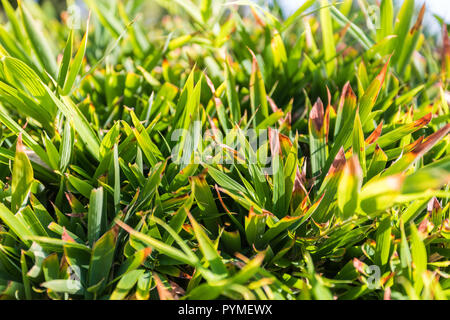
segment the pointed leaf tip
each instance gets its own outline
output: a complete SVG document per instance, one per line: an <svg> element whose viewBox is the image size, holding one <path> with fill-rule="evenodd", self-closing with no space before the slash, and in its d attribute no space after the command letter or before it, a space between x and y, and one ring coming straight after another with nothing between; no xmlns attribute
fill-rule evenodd
<svg viewBox="0 0 450 320"><path fill-rule="evenodd" d="M331 174L335 172L341 171L341 170L344 166L346 162L345 151L343 147L341 147L331 166L330 171L328 174Z"/></svg>
<svg viewBox="0 0 450 320"><path fill-rule="evenodd" d="M315 128L317 132L320 132L324 124L324 107L322 102L320 98L318 98L318 99L315 104L314 104L310 113L310 119L314 125Z"/></svg>
<svg viewBox="0 0 450 320"><path fill-rule="evenodd" d="M422 25L424 17L424 16L426 9L426 2L424 2L424 4L422 6L418 16L416 22L412 28L411 27L410 33L412 34L419 30Z"/></svg>
<svg viewBox="0 0 450 320"><path fill-rule="evenodd" d="M370 136L365 140L366 145L371 145L377 141L380 136L381 135L384 122L383 119L380 123Z"/></svg>
<svg viewBox="0 0 450 320"><path fill-rule="evenodd" d="M16 152L25 152L24 146L23 145L22 132L20 132L18 136L16 147Z"/></svg>

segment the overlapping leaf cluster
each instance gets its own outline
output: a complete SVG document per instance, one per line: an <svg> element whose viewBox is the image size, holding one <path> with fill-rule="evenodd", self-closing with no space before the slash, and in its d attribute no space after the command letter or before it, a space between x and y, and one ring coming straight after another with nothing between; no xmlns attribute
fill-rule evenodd
<svg viewBox="0 0 450 320"><path fill-rule="evenodd" d="M63 12L59 21L50 7L23 0L17 8L2 0L4 19L0 26L0 186L0 298L11 299L449 299L450 293L449 267L450 247L449 201L450 161L448 78L450 70L450 45L447 29L443 28L443 47L425 37L421 28L425 7L418 11L413 0L406 0L396 9L391 0L380 1L378 24L370 20L371 2L346 0L336 4L326 0L305 2L292 16L283 20L276 4L270 11L248 1L194 0L128 1L84 0L91 13L84 31L70 28L74 18ZM147 19L158 9L157 22ZM209 132L202 136L181 133L187 133ZM264 139L247 134L249 129Z"/></svg>

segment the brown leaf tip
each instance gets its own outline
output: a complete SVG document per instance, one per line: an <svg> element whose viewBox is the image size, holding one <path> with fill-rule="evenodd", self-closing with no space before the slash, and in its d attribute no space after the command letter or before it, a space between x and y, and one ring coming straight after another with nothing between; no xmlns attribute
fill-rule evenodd
<svg viewBox="0 0 450 320"><path fill-rule="evenodd" d="M422 6L415 24L414 25L411 29L410 32L412 34L419 30L422 25L423 20L426 8L426 4L424 1L424 4Z"/></svg>
<svg viewBox="0 0 450 320"><path fill-rule="evenodd" d="M345 98L356 98L356 95L353 90L350 84L350 82L347 82L344 86L343 90L343 94Z"/></svg>
<svg viewBox="0 0 450 320"><path fill-rule="evenodd" d="M310 119L314 125L317 131L321 131L322 128L324 123L324 107L322 102L320 98L318 98L318 99L312 108L311 112L310 113Z"/></svg>
<svg viewBox="0 0 450 320"><path fill-rule="evenodd" d="M426 125L431 121L432 117L432 113L429 113L420 119L414 122L414 127L422 127Z"/></svg>
<svg viewBox="0 0 450 320"><path fill-rule="evenodd" d="M441 209L442 208L439 202L436 197L434 197L428 202L427 207L427 211L430 212L437 211Z"/></svg>
<svg viewBox="0 0 450 320"><path fill-rule="evenodd" d="M18 136L16 147L16 152L25 152L24 145L23 147L22 133L20 132Z"/></svg>
<svg viewBox="0 0 450 320"><path fill-rule="evenodd" d="M369 145L370 145L376 142L381 135L383 126L383 119L373 132L366 140L366 144Z"/></svg>
<svg viewBox="0 0 450 320"><path fill-rule="evenodd" d="M342 170L346 163L345 152L343 148L344 147L341 147L333 162L327 175L331 175Z"/></svg>
<svg viewBox="0 0 450 320"><path fill-rule="evenodd" d="M62 240L68 242L75 243L75 241L68 233L65 227L63 227L63 231L61 236Z"/></svg>
<svg viewBox="0 0 450 320"><path fill-rule="evenodd" d="M347 175L361 177L362 179L363 173L362 169L361 167L357 156L356 155L352 157L346 163L344 167L344 171Z"/></svg>

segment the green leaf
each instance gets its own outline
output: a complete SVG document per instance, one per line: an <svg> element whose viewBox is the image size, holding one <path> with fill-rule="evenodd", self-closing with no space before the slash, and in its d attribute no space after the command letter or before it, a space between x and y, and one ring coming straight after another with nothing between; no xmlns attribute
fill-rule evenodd
<svg viewBox="0 0 450 320"><path fill-rule="evenodd" d="M4 11L7 16L10 23L15 36L23 46L27 43L26 42L21 26L14 9L11 5L9 1L10 0L2 0L2 3Z"/></svg>
<svg viewBox="0 0 450 320"><path fill-rule="evenodd" d="M380 173L385 169L388 158L387 157L383 150L380 148L378 144L377 144L373 153L371 162L370 162L367 174L367 179L369 180L371 179Z"/></svg>
<svg viewBox="0 0 450 320"><path fill-rule="evenodd" d="M56 292L66 293L76 295L83 295L85 291L80 281L68 279L69 280L52 280L42 283L41 286Z"/></svg>
<svg viewBox="0 0 450 320"><path fill-rule="evenodd" d="M217 274L217 276L221 278L225 278L228 274L227 270L222 260L222 258L217 251L212 242L208 237L200 225L196 221L188 211L188 217L190 221L192 226L201 251L203 255L210 265L213 272Z"/></svg>
<svg viewBox="0 0 450 320"><path fill-rule="evenodd" d="M92 190L90 196L90 201L88 215L88 237L89 245L92 247L97 240L99 239L102 234L102 230L104 230L104 226L103 199L103 189L102 187Z"/></svg>
<svg viewBox="0 0 450 320"><path fill-rule="evenodd" d="M358 112L355 117L355 120L353 130L353 141L352 146L353 154L358 158L360 166L362 170L363 176L366 176L367 169L366 168L366 161L365 144L364 135L361 122L359 116Z"/></svg>
<svg viewBox="0 0 450 320"><path fill-rule="evenodd" d="M376 244L375 263L379 266L384 268L389 261L391 245L391 220L389 216L386 216L379 224L376 234Z"/></svg>
<svg viewBox="0 0 450 320"><path fill-rule="evenodd" d="M400 175L396 175L380 179L374 179L365 185L362 189L360 195L360 207L365 213L369 214L382 211L388 208L393 205L399 195L401 194L404 181L404 176Z"/></svg>
<svg viewBox="0 0 450 320"><path fill-rule="evenodd" d="M202 12L199 9L191 0L173 0L186 11L195 22L201 25L203 25L203 21L204 21Z"/></svg>
<svg viewBox="0 0 450 320"><path fill-rule="evenodd" d="M273 37L271 43L272 52L273 60L274 67L284 73L284 69L288 59L286 49L281 36L278 32L276 32Z"/></svg>
<svg viewBox="0 0 450 320"><path fill-rule="evenodd" d="M251 207L249 214L245 219L245 232L247 240L250 246L255 245L258 249L264 242L262 241L265 233L266 228L266 224L268 217L268 213L258 214L255 213Z"/></svg>
<svg viewBox="0 0 450 320"><path fill-rule="evenodd" d="M120 185L121 180L120 179L120 170L119 157L118 146L116 143L113 148L114 173L114 205L116 213L117 214L120 209L121 192Z"/></svg>
<svg viewBox="0 0 450 320"><path fill-rule="evenodd" d="M338 107L335 126L334 137L335 137L342 131L345 124L352 125L354 121L352 115L356 114L355 113L357 103L357 99L348 81L343 88Z"/></svg>
<svg viewBox="0 0 450 320"><path fill-rule="evenodd" d="M291 25L293 25L296 20L301 17L303 13L313 5L316 1L314 0L309 0L307 1L306 1L292 14L283 22L282 29L284 31L288 29Z"/></svg>
<svg viewBox="0 0 450 320"><path fill-rule="evenodd" d="M327 137L329 124L328 119L324 113L324 109L322 101L319 98L312 108L311 112L310 112L308 125L309 131L309 138L311 158L311 164L313 176L317 176L322 173L325 166L328 155Z"/></svg>
<svg viewBox="0 0 450 320"><path fill-rule="evenodd" d="M416 200L410 204L408 206L404 212L402 214L402 218L404 223L408 223L412 221L414 221L427 206L428 201L432 197L421 199Z"/></svg>
<svg viewBox="0 0 450 320"><path fill-rule="evenodd" d="M95 293L100 293L105 285L105 284L108 279L113 261L114 255L115 245L116 239L116 235L114 230L110 230L101 237L93 246L91 258L89 266L88 281L87 280L88 287L92 287L100 284L100 286L94 289Z"/></svg>
<svg viewBox="0 0 450 320"><path fill-rule="evenodd" d="M379 41L387 37L388 36L393 34L394 10L393 0L382 0L380 6L380 19L381 17L380 25L380 29L377 29L377 40ZM388 50L384 50L382 54L389 54Z"/></svg>
<svg viewBox="0 0 450 320"><path fill-rule="evenodd" d="M400 223L401 238L400 249L400 257L402 269L406 271L407 273L407 277L411 280L412 264L412 259L411 254L406 235L403 220L401 220Z"/></svg>
<svg viewBox="0 0 450 320"><path fill-rule="evenodd" d="M46 257L42 264L42 267L45 280L46 281L56 280L59 276L59 262L57 253L53 253Z"/></svg>
<svg viewBox="0 0 450 320"><path fill-rule="evenodd" d="M423 277L422 279L424 273L427 269L427 252L424 244L415 225L412 223L410 224L411 236L410 242L411 248L411 253L413 265L414 288L418 295L423 287Z"/></svg>
<svg viewBox="0 0 450 320"><path fill-rule="evenodd" d="M149 246L170 257L176 260L189 265L195 266L199 261L192 260L181 251L177 249L173 248L173 247L153 238L141 233L136 231L119 220L114 220L117 224L128 232L131 236L136 238L145 243Z"/></svg>
<svg viewBox="0 0 450 320"><path fill-rule="evenodd" d="M60 160L59 153L52 141L47 137L49 136L45 136L44 141L45 139L45 145L48 158L51 164L51 168L54 170L58 170L59 168L59 164Z"/></svg>
<svg viewBox="0 0 450 320"><path fill-rule="evenodd" d="M404 184L402 189L402 193L407 194L422 193L428 190L438 190L443 186L449 183L450 179L450 172L449 163L448 159L445 158L440 161L435 162L418 170L412 174L407 176Z"/></svg>
<svg viewBox="0 0 450 320"><path fill-rule="evenodd" d="M389 60L384 66L382 70L378 75L371 83L360 100L359 105L359 117L363 128L374 106L385 79L389 62ZM322 173L322 177L327 172L339 151L343 147L347 147L351 140L352 132L352 128L354 120L353 115L347 119L339 133L336 137L335 142L332 149L330 150L327 162ZM351 97L353 93L350 89L345 93ZM367 149L365 154L368 154Z"/></svg>
<svg viewBox="0 0 450 320"><path fill-rule="evenodd" d="M60 159L59 168L61 173L65 173L71 161L73 152L74 142L74 133L71 125L69 121L66 120L64 127L61 146L60 145L59 155Z"/></svg>
<svg viewBox="0 0 450 320"><path fill-rule="evenodd" d="M105 6L101 1L88 0L84 0L90 9L91 9L95 12L101 23L115 38L120 38L121 33L124 28L120 20L107 8Z"/></svg>
<svg viewBox="0 0 450 320"><path fill-rule="evenodd" d="M52 77L56 79L57 70L57 66L55 56L51 49L46 37L43 34L40 28L36 22L32 17L28 10L23 2L19 2L19 6L22 18L22 21L29 39L31 43L33 49L43 66Z"/></svg>
<svg viewBox="0 0 450 320"><path fill-rule="evenodd" d="M134 270L135 270L142 265L150 254L151 252L151 248L145 248L145 249L138 251L132 256L127 259L120 267L119 271L117 273L119 277L121 277L125 274L129 273Z"/></svg>
<svg viewBox="0 0 450 320"><path fill-rule="evenodd" d="M46 229L44 227L39 220L35 212L28 206L24 208L17 214L17 215L21 217L26 225L27 225L34 235L43 236L48 236Z"/></svg>
<svg viewBox="0 0 450 320"><path fill-rule="evenodd" d="M58 108L64 115L67 119L71 119L74 127L80 136L81 139L88 149L93 156L97 159L99 159L99 153L100 145L98 137L95 133L85 117L70 98L66 96L62 97L62 101L58 100L52 93L51 95L52 99L56 104Z"/></svg>
<svg viewBox="0 0 450 320"><path fill-rule="evenodd" d="M359 102L359 113L362 126L364 127L374 106L376 102L385 80L387 74L388 68L389 63L391 58L389 57L388 61L386 62L381 71L365 91Z"/></svg>
<svg viewBox="0 0 450 320"><path fill-rule="evenodd" d="M367 50L375 44L367 36L365 32L350 20L343 14L335 6L331 6L330 9L333 19L335 19L341 27L345 27L349 26L349 34L356 40L360 43L365 50Z"/></svg>
<svg viewBox="0 0 450 320"><path fill-rule="evenodd" d="M279 235L285 233L287 236L287 230L302 217L295 217L285 216L274 224L265 232L261 241L263 243L268 243L273 239Z"/></svg>
<svg viewBox="0 0 450 320"><path fill-rule="evenodd" d="M413 14L414 14L415 0L405 0L402 5L400 10L397 16L395 25L394 32L397 36L395 43L394 51L395 53L393 57L393 64L396 64L397 60L401 56L405 42L406 37L409 30Z"/></svg>
<svg viewBox="0 0 450 320"><path fill-rule="evenodd" d="M120 280L110 297L110 300L122 300L126 297L128 293L135 285L140 277L144 274L145 270L134 270L125 274Z"/></svg>
<svg viewBox="0 0 450 320"><path fill-rule="evenodd" d="M21 264L22 276L23 283L25 290L25 294L26 300L32 300L32 295L30 279L29 279L27 274L28 272L28 268L26 263L26 259L25 252L23 251L21 251L20 264Z"/></svg>
<svg viewBox="0 0 450 320"><path fill-rule="evenodd" d="M75 82L77 75L79 74L86 51L88 41L89 23L89 18L86 29L86 31L81 42L81 44L73 60L70 65L68 72L61 94L64 95L68 95L73 90L73 86Z"/></svg>
<svg viewBox="0 0 450 320"><path fill-rule="evenodd" d="M63 88L66 81L67 75L67 73L69 69L70 63L72 56L74 32L73 29L71 29L68 37L64 51L63 56L58 74L58 85L61 90Z"/></svg>
<svg viewBox="0 0 450 320"><path fill-rule="evenodd" d="M247 194L247 190L241 185L221 171L220 171L216 169L211 166L205 164L204 166L208 169L208 173L216 182L218 184L224 188L225 188L233 192L241 193L243 194Z"/></svg>
<svg viewBox="0 0 450 320"><path fill-rule="evenodd" d="M286 204L284 200L285 196L285 178L281 156L281 149L279 135L278 131L269 129L269 139L272 158L273 184L273 193L272 197L273 207L274 212L276 212L278 216L284 215L287 209L284 204Z"/></svg>
<svg viewBox="0 0 450 320"><path fill-rule="evenodd" d="M354 215L359 203L359 194L361 189L363 177L363 173L357 157L353 156L351 159L346 162L343 172L339 181L337 192L337 196L338 206L342 215L342 219L345 220L349 218Z"/></svg>
<svg viewBox="0 0 450 320"><path fill-rule="evenodd" d="M228 59L227 58L225 65L226 90L227 99L228 105L230 109L231 119L233 123L239 123L241 116L241 109L238 95L238 91L236 89L236 83L235 78L231 70Z"/></svg>
<svg viewBox="0 0 450 320"><path fill-rule="evenodd" d="M19 135L16 147L16 150L12 175L11 196L11 210L15 212L19 210L22 206L28 197L30 192L33 181L33 170L30 162L25 152L24 147L22 143L22 139L21 135Z"/></svg>
<svg viewBox="0 0 450 320"><path fill-rule="evenodd" d="M113 147L118 141L120 134L120 122L116 122L113 127L109 130L108 131L106 135L104 136L100 146L100 154L101 158L103 158L110 152Z"/></svg>
<svg viewBox="0 0 450 320"><path fill-rule="evenodd" d="M217 234L219 221L215 218L211 220L211 217L217 216L219 213L212 194L210 187L206 181L205 175L201 175L194 177L190 177L189 179L191 183L191 189L197 204L200 210L201 214L201 218L203 218L205 224L211 232L215 235Z"/></svg>
<svg viewBox="0 0 450 320"><path fill-rule="evenodd" d="M163 160L163 156L158 148L152 141L148 133L145 129L137 130L139 121L132 110L131 113L132 117L134 120L134 124L136 127L133 131L137 141L148 161L153 168L159 161Z"/></svg>
<svg viewBox="0 0 450 320"><path fill-rule="evenodd" d="M85 197L88 198L90 198L91 192L93 189L93 187L87 182L76 177L71 175L67 175L67 179L72 186L80 193Z"/></svg>
<svg viewBox="0 0 450 320"><path fill-rule="evenodd" d="M450 124L448 124L430 136L423 142L419 144L411 151L405 154L386 170L383 174L385 176L392 175L403 171L407 169L414 163L428 152L432 148L443 138L450 132Z"/></svg>
<svg viewBox="0 0 450 320"><path fill-rule="evenodd" d="M212 6L212 0L202 0L201 2L201 6L200 10L203 18L203 21L207 22L210 17L211 17L213 9L212 11L213 4Z"/></svg>
<svg viewBox="0 0 450 320"><path fill-rule="evenodd" d="M82 244L71 242L66 241L53 238L46 237L42 237L30 235L25 236L25 240L35 241L44 248L44 250L51 252L63 252L65 245L75 250L82 251L87 253L91 252L90 248Z"/></svg>
<svg viewBox="0 0 450 320"><path fill-rule="evenodd" d="M321 0L320 3L321 7L320 12L320 20L322 32L322 39L324 50L324 55L326 67L327 74L330 78L336 71L336 63L335 59L336 55L336 49L333 32L333 28L330 10L328 6L329 4L328 0Z"/></svg>
<svg viewBox="0 0 450 320"><path fill-rule="evenodd" d="M179 233L182 229L182 227L187 217L187 213L190 209L193 203L193 198L191 195L186 201L177 211L170 221L169 225L172 230L174 230L174 232ZM168 231L164 236L165 243L169 245L173 244L174 238L170 237L170 233Z"/></svg>
<svg viewBox="0 0 450 320"><path fill-rule="evenodd" d="M22 134L23 142L31 149L37 154L41 161L49 165L51 165L47 155L44 149L24 130L9 116L4 112L5 110L0 107L0 120L6 127L17 135ZM32 161L36 164L37 161Z"/></svg>
<svg viewBox="0 0 450 320"><path fill-rule="evenodd" d="M241 243L241 239L239 231L228 231L224 230L221 237L221 240L224 245L228 251L228 252L233 253L240 252L242 248Z"/></svg>
<svg viewBox="0 0 450 320"><path fill-rule="evenodd" d="M254 122L254 128L266 118L268 117L269 113L268 105L266 96L267 96L264 82L258 63L257 59L254 53L250 50L251 55L252 53L252 70L250 80L250 102L251 106L252 114L255 115Z"/></svg>

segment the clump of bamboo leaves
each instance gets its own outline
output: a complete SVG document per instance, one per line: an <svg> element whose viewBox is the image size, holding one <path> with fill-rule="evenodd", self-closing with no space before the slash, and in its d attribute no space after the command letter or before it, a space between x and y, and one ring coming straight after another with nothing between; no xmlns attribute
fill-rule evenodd
<svg viewBox="0 0 450 320"><path fill-rule="evenodd" d="M414 0L405 0L400 8L395 8L392 0L379 0L379 27L366 21L371 1L307 1L288 19L283 19L276 4L270 10L248 1L194 0L128 1L84 0L90 14L77 29L67 11L60 16L32 1L22 0L15 9L8 0L2 0L3 17L0 29L0 299L434 299L450 298L450 243L449 196L450 169L449 104L450 45L447 27L443 25L442 46L424 36L422 23L425 7L416 10ZM204 139L190 139L188 134L172 140L175 132L210 132ZM146 5L160 12L157 22L148 23ZM259 145L246 132L267 133ZM267 172L267 158L271 157L271 172Z"/></svg>

